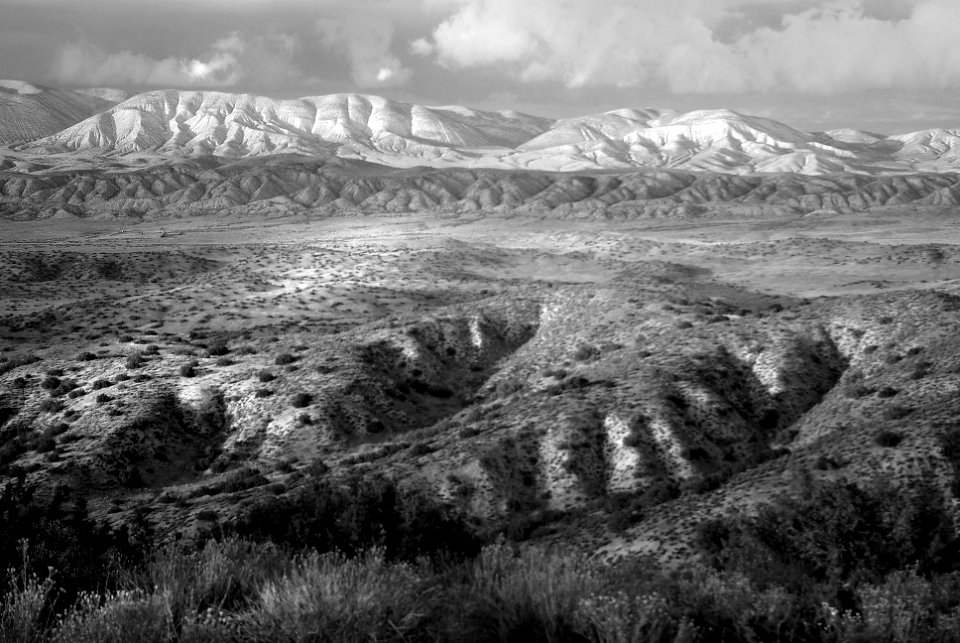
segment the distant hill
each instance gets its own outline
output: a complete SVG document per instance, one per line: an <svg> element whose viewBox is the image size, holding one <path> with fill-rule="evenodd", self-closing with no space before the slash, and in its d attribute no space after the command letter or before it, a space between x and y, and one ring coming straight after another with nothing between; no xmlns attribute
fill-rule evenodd
<svg viewBox="0 0 960 643"><path fill-rule="evenodd" d="M112 107L118 101L110 99L121 96L114 90L95 90L73 91L34 85L23 81L0 80L0 146L25 142L56 133L92 115Z"/></svg>

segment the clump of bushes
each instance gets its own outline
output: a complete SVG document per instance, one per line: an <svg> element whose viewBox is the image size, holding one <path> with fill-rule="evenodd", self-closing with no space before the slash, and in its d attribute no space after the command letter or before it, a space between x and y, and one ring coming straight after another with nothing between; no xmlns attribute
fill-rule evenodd
<svg viewBox="0 0 960 643"><path fill-rule="evenodd" d="M653 560L624 561L611 565L562 547L517 546L502 540L484 546L475 526L454 509L381 476L313 477L293 493L268 485L254 468L243 468L223 476L240 490L253 483L267 491L230 523L209 507L195 513L207 541L154 546L156 528L145 509L135 509L122 528L110 529L91 520L82 501L60 487L48 500L36 501L21 479L3 488L0 499L0 565L16 569L0 592L0 640L16 641L410 641L648 641L656 643L691 641L764 641L838 643L877 641L926 643L955 640L960 611L960 543L938 485L922 479L906 492L879 481L863 488L845 481L821 483L809 478L793 497L779 497L754 512L706 521L698 531L696 546L704 561L661 570Z"/></svg>
<svg viewBox="0 0 960 643"><path fill-rule="evenodd" d="M125 367L128 369L133 369L140 368L145 362L143 354L139 352L135 352L128 356L125 363Z"/></svg>
<svg viewBox="0 0 960 643"><path fill-rule="evenodd" d="M33 355L19 355L7 359L7 361L0 363L0 376L16 368L34 363L41 359Z"/></svg>

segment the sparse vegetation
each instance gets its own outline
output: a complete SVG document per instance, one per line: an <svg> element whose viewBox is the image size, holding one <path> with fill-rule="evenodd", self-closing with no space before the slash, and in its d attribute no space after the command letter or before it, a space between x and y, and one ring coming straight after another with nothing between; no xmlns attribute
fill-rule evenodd
<svg viewBox="0 0 960 643"><path fill-rule="evenodd" d="M804 218L804 234L791 237L792 214L767 230L765 188L777 190L781 212L799 212L817 199L803 183L784 190L755 175L689 181L683 172L552 177L545 172L527 183L473 169L493 185L456 222L456 244L441 236L451 226L409 225L429 203L407 195L388 206L405 210L402 237L380 219L324 237L325 208L303 210L304 238L294 240L287 222L239 244L233 220L209 227L198 205L183 209L205 237L183 252L170 237L159 243L105 236L83 253L33 244L6 252L0 319L0 499L18 484L35 497L0 519L4 565L25 566L14 538L29 537L27 571L0 589L0 612L15 604L41 607L20 632L41 640L270 641L274 640L845 641L950 640L960 593L951 534L921 473L960 496L956 395L960 301L939 284L955 276L943 267L934 272L916 239L869 245L856 237L876 219L857 215L857 230L835 240L808 233L818 217ZM548 211L516 210L544 218L514 236L513 209L554 180L567 181ZM224 188L242 193L263 182L244 162L213 160L190 160L223 177ZM413 168L382 177L374 167L356 207L376 207L378 186L435 172ZM871 203L890 198L869 180L830 177ZM588 217L563 201L575 194L600 195ZM604 201L614 183L638 200L628 208ZM714 204L728 190L753 195L730 211ZM134 212L146 236L167 213ZM684 191L682 231L673 225L673 189ZM857 206L839 201L829 223L841 227ZM655 213L640 197L665 180ZM41 365L12 365L30 350L43 357ZM890 486L872 488L864 478L880 471ZM277 167L317 162L284 154ZM97 264L120 278L104 287ZM280 202L267 198L256 205L269 214ZM604 219L602 235L590 231L590 218ZM458 204L440 189L430 201ZM707 514L717 519L700 533L696 526Z"/></svg>

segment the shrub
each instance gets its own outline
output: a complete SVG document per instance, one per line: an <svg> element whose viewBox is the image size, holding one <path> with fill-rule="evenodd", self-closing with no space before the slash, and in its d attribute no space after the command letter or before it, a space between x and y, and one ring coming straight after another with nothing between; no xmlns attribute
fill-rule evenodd
<svg viewBox="0 0 960 643"><path fill-rule="evenodd" d="M56 413L63 410L66 407L62 401L55 399L47 399L42 402L39 409L43 412L52 413Z"/></svg>
<svg viewBox="0 0 960 643"><path fill-rule="evenodd" d="M9 585L0 605L0 641L12 643L39 643L45 640L45 633L49 626L50 615L47 608L50 600L56 589L53 579L49 575L43 580L29 569L29 561L24 544L24 562L15 570L11 568L8 580Z"/></svg>
<svg viewBox="0 0 960 643"><path fill-rule="evenodd" d="M144 358L142 354L138 352L129 355L125 363L125 367L128 369L134 369L138 368L142 366L144 362Z"/></svg>
<svg viewBox="0 0 960 643"><path fill-rule="evenodd" d="M218 338L211 342L207 349L209 356L221 356L226 355L229 351L226 339L222 338Z"/></svg>
<svg viewBox="0 0 960 643"><path fill-rule="evenodd" d="M596 358L600 355L600 351L596 347L585 344L580 344L572 356L575 360L583 362L592 360Z"/></svg>
<svg viewBox="0 0 960 643"><path fill-rule="evenodd" d="M258 374L258 381L266 383L275 380L276 376L272 373L268 371L260 371Z"/></svg>
<svg viewBox="0 0 960 643"><path fill-rule="evenodd" d="M82 352L76 357L80 361L91 361L96 359L98 357L94 353L90 352Z"/></svg>
<svg viewBox="0 0 960 643"><path fill-rule="evenodd" d="M296 361L296 357L291 354L287 353L282 353L276 357L275 362L276 365L286 365L291 364Z"/></svg>
<svg viewBox="0 0 960 643"><path fill-rule="evenodd" d="M57 444L55 438L50 435L44 435L39 441L35 450L39 453L47 453L52 451L56 448Z"/></svg>
<svg viewBox="0 0 960 643"><path fill-rule="evenodd" d="M57 377L53 376L49 376L40 382L40 386L45 389L50 390L57 389L61 384L61 380Z"/></svg>
<svg viewBox="0 0 960 643"><path fill-rule="evenodd" d="M114 399L110 396L103 393L99 393L95 398L96 403L101 405L108 403Z"/></svg>
<svg viewBox="0 0 960 643"><path fill-rule="evenodd" d="M196 376L196 367L198 363L194 360L183 364L179 367L179 374L183 377L192 377Z"/></svg>
<svg viewBox="0 0 960 643"><path fill-rule="evenodd" d="M267 388L260 388L256 390L255 395L258 398L263 398L271 396L274 394L274 390Z"/></svg>
<svg viewBox="0 0 960 643"><path fill-rule="evenodd" d="M125 643L132 640L141 643L164 643L169 640L173 624L167 602L162 594L137 590L107 591L103 597L93 593L82 595L79 601L63 618L58 626L53 640L57 643Z"/></svg>
<svg viewBox="0 0 960 643"><path fill-rule="evenodd" d="M885 430L878 433L875 437L876 444L881 447L890 448L898 446L903 441L903 435L895 431Z"/></svg>
<svg viewBox="0 0 960 643"><path fill-rule="evenodd" d="M387 563L381 551L375 550L355 558L347 558L340 554L309 554L296 560L290 573L265 583L259 594L257 618L251 632L253 640L312 640L339 641L416 640L410 637L423 617L421 601L416 598L421 585L420 576L408 565Z"/></svg>
<svg viewBox="0 0 960 643"><path fill-rule="evenodd" d="M309 394L301 392L294 395L291 401L292 406L295 408L303 408L309 405L312 401L312 396Z"/></svg>
<svg viewBox="0 0 960 643"><path fill-rule="evenodd" d="M581 602L600 588L600 578L597 567L589 562L585 555L553 555L540 548L524 549L518 554L503 544L485 548L473 565L472 580L467 589L468 595L464 601L463 628L465 640L484 640L487 632L498 632L506 640L572 641L582 639L579 615Z"/></svg>

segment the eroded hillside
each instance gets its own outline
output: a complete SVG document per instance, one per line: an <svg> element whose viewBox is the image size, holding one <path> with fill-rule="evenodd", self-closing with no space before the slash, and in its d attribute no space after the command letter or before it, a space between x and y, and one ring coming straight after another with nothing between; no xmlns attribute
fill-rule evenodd
<svg viewBox="0 0 960 643"><path fill-rule="evenodd" d="M365 213L456 213L488 216L547 215L557 218L615 220L638 218L740 216L753 218L812 213L859 212L882 206L955 206L960 200L957 174L927 173L897 176L838 174L813 177L796 174L737 175L675 170L565 173L503 170L425 169L398 170L368 163L332 158L326 159L286 156L234 161L212 157L152 165L143 168L59 166L56 160L32 161L0 158L0 217L16 220L63 218L119 219L129 221L221 213L267 215L343 216Z"/></svg>
<svg viewBox="0 0 960 643"><path fill-rule="evenodd" d="M386 474L515 536L572 541L601 555L653 554L665 559L685 557L697 525L716 513L745 509L793 488L799 476L868 478L880 474L904 484L930 471L949 489L956 466L940 449L939 436L953 417L960 356L953 340L960 323L960 300L944 292L903 290L812 299L723 283L720 268L744 252L758 261L753 242L691 245L583 233L545 237L539 249L517 247L536 235L519 227L494 243L448 238L334 231L311 241L220 244L119 240L94 252L68 245L6 251L0 373L0 465L4 476L22 475L42 489L68 488L86 497L97 514L119 524L146 510L153 520L193 535L234 520L266 498L292 494L317 476L339 481L354 474ZM892 278L924 268L944 279L955 269L950 249L904 246L869 249ZM791 247L817 270L864 261L798 241ZM765 244L769 267L790 254L776 244ZM702 266L676 261L684 253Z"/></svg>

